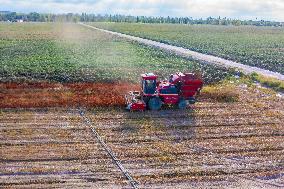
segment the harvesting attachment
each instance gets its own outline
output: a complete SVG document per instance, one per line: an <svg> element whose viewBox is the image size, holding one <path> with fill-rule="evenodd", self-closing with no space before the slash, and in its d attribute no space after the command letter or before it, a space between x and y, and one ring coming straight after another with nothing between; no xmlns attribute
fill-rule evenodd
<svg viewBox="0 0 284 189"><path fill-rule="evenodd" d="M163 105L176 105L180 109L186 109L189 104L194 104L196 101L196 96L200 91L203 85L202 79L196 74L192 73L183 73L179 72L170 76L169 80L157 81L158 76L152 73L142 74L141 77L141 91L130 91L125 97L127 106L126 108L131 111L143 111L147 109L152 110L160 110Z"/></svg>

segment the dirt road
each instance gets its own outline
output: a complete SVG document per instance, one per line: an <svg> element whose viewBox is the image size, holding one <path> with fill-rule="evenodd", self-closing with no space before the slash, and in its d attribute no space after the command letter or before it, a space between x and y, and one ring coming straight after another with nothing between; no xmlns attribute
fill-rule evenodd
<svg viewBox="0 0 284 189"><path fill-rule="evenodd" d="M131 40L136 41L143 44L162 49L172 53L174 53L178 55L183 57L192 58L201 62L206 63L214 64L229 68L234 68L239 70L246 74L250 74L254 72L255 72L264 76L276 78L280 80L284 80L284 75L278 73L263 69L246 65L232 61L217 57L210 55L208 55L189 50L184 48L166 44L151 40L141 38L116 32L110 31L92 26L83 23L79 23L80 25L97 30L109 33L110 34L125 38Z"/></svg>

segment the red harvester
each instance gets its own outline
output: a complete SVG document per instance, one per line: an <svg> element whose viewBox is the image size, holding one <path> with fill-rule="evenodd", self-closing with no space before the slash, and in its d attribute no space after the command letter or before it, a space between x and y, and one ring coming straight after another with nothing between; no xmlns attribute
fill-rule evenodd
<svg viewBox="0 0 284 189"><path fill-rule="evenodd" d="M151 72L147 74L142 74L141 91L131 91L125 96L128 110L133 111L138 110L142 111L147 109L154 110L160 110L163 104L172 105L178 105L179 109L184 109L190 104L194 104L196 101L195 95L199 93L203 85L202 79L195 74L191 73L181 73L171 74L169 81L157 81L157 76Z"/></svg>

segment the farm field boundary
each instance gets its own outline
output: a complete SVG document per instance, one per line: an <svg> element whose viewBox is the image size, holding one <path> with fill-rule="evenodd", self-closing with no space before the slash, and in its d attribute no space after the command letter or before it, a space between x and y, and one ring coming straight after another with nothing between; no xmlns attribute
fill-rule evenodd
<svg viewBox="0 0 284 189"><path fill-rule="evenodd" d="M255 67L246 65L232 61L217 57L216 56L208 55L192 51L188 49L167 44L151 40L133 36L107 30L88 25L83 23L78 23L81 25L90 28L108 33L114 35L131 40L136 41L143 44L162 49L175 54L183 57L192 58L201 62L206 63L213 64L228 68L234 68L239 70L248 75L249 74L256 73L267 77L271 77L276 78L280 80L284 80L284 75L283 75L279 73Z"/></svg>

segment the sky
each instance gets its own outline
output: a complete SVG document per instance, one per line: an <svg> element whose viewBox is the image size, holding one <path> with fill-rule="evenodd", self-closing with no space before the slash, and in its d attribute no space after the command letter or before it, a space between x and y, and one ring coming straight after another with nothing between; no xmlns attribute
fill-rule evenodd
<svg viewBox="0 0 284 189"><path fill-rule="evenodd" d="M0 11L13 11L25 13L33 12L48 13L83 13L81 12L100 14L119 14L139 16L170 16L175 17L186 16L196 18L218 17L218 16L230 18L259 20L263 19L265 20L284 21L284 0L0 0Z"/></svg>

